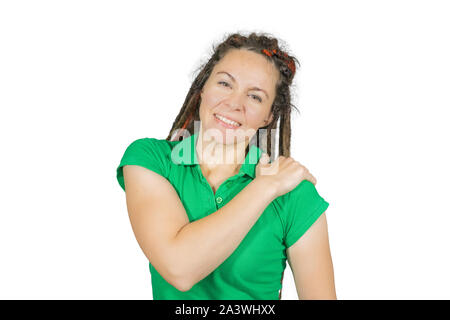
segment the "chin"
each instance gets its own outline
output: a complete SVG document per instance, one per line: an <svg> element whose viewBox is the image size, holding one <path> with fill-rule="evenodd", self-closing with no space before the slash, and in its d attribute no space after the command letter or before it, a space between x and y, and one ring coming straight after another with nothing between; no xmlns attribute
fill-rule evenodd
<svg viewBox="0 0 450 320"><path fill-rule="evenodd" d="M246 128L230 129L220 128L216 126L210 126L208 132L207 130L209 139L214 139L217 143L228 144L241 143L247 140L247 138L249 142L253 135L254 130L244 129Z"/></svg>

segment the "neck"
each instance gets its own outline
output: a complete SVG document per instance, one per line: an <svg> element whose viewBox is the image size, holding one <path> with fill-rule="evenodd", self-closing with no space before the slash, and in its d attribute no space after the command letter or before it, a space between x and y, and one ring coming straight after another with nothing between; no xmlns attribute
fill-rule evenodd
<svg viewBox="0 0 450 320"><path fill-rule="evenodd" d="M200 165L207 170L225 174L229 174L233 175L238 173L242 163L244 162L246 156L245 151L248 144L248 140L226 144L217 141L211 136L208 137L203 134L203 129L200 129L196 146L197 157Z"/></svg>

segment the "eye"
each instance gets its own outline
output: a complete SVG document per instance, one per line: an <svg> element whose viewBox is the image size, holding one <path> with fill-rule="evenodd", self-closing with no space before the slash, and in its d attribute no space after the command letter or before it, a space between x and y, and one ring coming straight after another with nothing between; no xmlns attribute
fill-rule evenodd
<svg viewBox="0 0 450 320"><path fill-rule="evenodd" d="M262 101L261 97L260 97L256 95L251 95L252 97L256 97L253 99L260 101L258 102L262 102Z"/></svg>
<svg viewBox="0 0 450 320"><path fill-rule="evenodd" d="M223 81L219 81L218 84L226 84L224 85L229 86L229 84L227 82Z"/></svg>

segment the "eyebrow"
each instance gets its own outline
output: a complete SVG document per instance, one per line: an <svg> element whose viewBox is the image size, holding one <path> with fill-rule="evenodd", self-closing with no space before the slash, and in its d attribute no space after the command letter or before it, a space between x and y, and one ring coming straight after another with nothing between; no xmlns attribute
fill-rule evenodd
<svg viewBox="0 0 450 320"><path fill-rule="evenodd" d="M235 78L232 75L225 71L220 71L215 74L217 75L222 73L227 75L231 78L233 82L236 82ZM252 87L251 89L250 87L250 90L261 91L265 94L267 99L269 98L269 97L266 91L260 88L256 87Z"/></svg>

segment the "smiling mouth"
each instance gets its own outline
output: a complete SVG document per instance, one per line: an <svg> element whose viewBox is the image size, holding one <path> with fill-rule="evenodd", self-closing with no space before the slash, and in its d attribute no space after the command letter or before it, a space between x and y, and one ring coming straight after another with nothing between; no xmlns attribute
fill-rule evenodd
<svg viewBox="0 0 450 320"><path fill-rule="evenodd" d="M232 128L236 128L241 126L241 124L237 122L227 118L218 114L214 114L215 119L226 125L227 127Z"/></svg>

